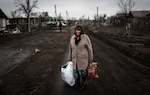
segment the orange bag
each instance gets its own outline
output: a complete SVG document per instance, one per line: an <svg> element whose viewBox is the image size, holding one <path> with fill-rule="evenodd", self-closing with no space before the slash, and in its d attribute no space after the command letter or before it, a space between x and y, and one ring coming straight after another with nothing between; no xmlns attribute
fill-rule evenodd
<svg viewBox="0 0 150 95"><path fill-rule="evenodd" d="M97 66L98 68L97 62L93 62L89 64L87 68L87 73L88 71L87 76L88 80L91 79L99 78L98 74L97 73Z"/></svg>

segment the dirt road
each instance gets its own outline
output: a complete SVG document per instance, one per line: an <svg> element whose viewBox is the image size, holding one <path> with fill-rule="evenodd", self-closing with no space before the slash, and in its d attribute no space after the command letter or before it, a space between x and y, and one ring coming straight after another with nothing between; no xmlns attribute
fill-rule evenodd
<svg viewBox="0 0 150 95"><path fill-rule="evenodd" d="M18 54L27 56L20 57L24 59L14 62L18 62L17 65L12 65L16 67L10 71L6 70L1 76L0 78L4 83L4 84L0 91L0 95L150 95L150 68L144 66L132 59L124 55L98 38L92 35L90 37L92 41L93 45L94 53L94 60L98 62L99 66L98 71L100 78L95 80L91 80L87 82L87 90L81 91L69 86L61 79L60 74L60 67L67 62L68 43L70 38L70 33L69 32L73 32L73 27L67 32L61 32L63 33L56 32L52 32L48 31L36 33L31 36L27 36L18 40L14 40L13 42L8 42L0 49L6 52L2 55L7 55L7 49L12 52L12 49L17 51L15 53L11 53L8 61L3 61L10 63L13 57ZM41 51L37 53L34 52L36 48L40 49Z"/></svg>

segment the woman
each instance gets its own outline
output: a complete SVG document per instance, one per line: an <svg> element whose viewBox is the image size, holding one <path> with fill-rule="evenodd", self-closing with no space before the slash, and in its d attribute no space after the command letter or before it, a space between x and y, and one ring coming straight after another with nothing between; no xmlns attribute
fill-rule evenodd
<svg viewBox="0 0 150 95"><path fill-rule="evenodd" d="M76 26L74 34L71 38L70 42L69 55L69 60L72 61L73 61L73 63L74 75L76 79L76 83L75 86L77 87L81 87L81 89L87 88L86 87L86 71L88 64L88 63L92 62L93 58L93 51L91 42L89 37L85 34L84 33L81 26ZM82 80L81 82L79 81Z"/></svg>

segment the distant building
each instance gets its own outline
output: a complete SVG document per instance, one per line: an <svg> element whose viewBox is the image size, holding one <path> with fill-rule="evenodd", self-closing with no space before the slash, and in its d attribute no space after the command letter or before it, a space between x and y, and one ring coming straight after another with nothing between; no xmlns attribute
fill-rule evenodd
<svg viewBox="0 0 150 95"><path fill-rule="evenodd" d="M48 12L32 12L31 15L31 17L38 17L42 16L43 17L48 16Z"/></svg>
<svg viewBox="0 0 150 95"><path fill-rule="evenodd" d="M134 30L136 30L140 32L145 32L149 31L150 33L150 26L149 28L150 24L150 10L145 10L147 11L131 11L132 15L134 16L133 20L133 24Z"/></svg>
<svg viewBox="0 0 150 95"><path fill-rule="evenodd" d="M35 12L31 13L31 18L42 18L41 19L42 24L46 23L44 22L49 22L51 18L48 14L48 12ZM35 20L36 20L37 19L35 19Z"/></svg>
<svg viewBox="0 0 150 95"><path fill-rule="evenodd" d="M140 20L146 18L149 13L150 15L150 11L131 11L132 15L134 16L133 23L136 23Z"/></svg>
<svg viewBox="0 0 150 95"><path fill-rule="evenodd" d="M19 24L19 25L23 24L27 24L27 18L21 18L23 17L19 18L13 18L9 19L9 22L12 24ZM32 17L30 18L31 22L30 20L31 24L36 24L40 23L40 19L38 18L34 18Z"/></svg>
<svg viewBox="0 0 150 95"><path fill-rule="evenodd" d="M4 12L0 9L0 31L4 31L6 29L7 21L8 23L8 18Z"/></svg>
<svg viewBox="0 0 150 95"><path fill-rule="evenodd" d="M7 29L9 33L11 33L13 29L17 28L22 32L26 32L28 28L27 29L28 25L28 19L23 17L19 17L15 18L11 18L10 17L9 22L11 24L7 25ZM30 19L31 31L33 30L33 32L36 28L37 29L41 27L41 18L35 18L31 17Z"/></svg>

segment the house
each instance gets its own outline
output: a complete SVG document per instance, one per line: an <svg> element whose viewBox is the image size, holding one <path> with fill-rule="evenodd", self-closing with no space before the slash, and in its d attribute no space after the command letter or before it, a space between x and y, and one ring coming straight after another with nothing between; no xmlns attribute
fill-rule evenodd
<svg viewBox="0 0 150 95"><path fill-rule="evenodd" d="M133 26L135 30L142 32L145 32L150 31L150 26L149 28L150 22L150 10L145 10L147 11L131 11L131 12L134 17L132 21L134 21L132 23L133 25L131 26Z"/></svg>
<svg viewBox="0 0 150 95"><path fill-rule="evenodd" d="M150 13L150 10L145 10L147 11L131 11L131 12L135 18L140 18L145 16Z"/></svg>
<svg viewBox="0 0 150 95"><path fill-rule="evenodd" d="M150 14L150 11L146 10L148 11L131 11L132 15L134 16L133 23L134 24L140 22L138 21L143 21L147 19L145 18L149 16L146 15Z"/></svg>
<svg viewBox="0 0 150 95"><path fill-rule="evenodd" d="M127 14L123 13L116 13L116 15L110 17L110 22L112 25L119 26L124 26L126 24Z"/></svg>
<svg viewBox="0 0 150 95"><path fill-rule="evenodd" d="M4 12L3 13L2 9L0 9L0 32L3 32L6 28L8 18Z"/></svg>
<svg viewBox="0 0 150 95"><path fill-rule="evenodd" d="M13 28L18 27L19 28L21 32L26 32L27 28L27 22L28 24L27 19L28 18L19 17L17 18L10 18L9 21L10 24L9 27L10 30L15 29ZM33 17L35 18L31 17L30 20L31 25L31 29L34 29L40 26L41 22L41 18L39 18Z"/></svg>

